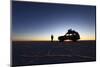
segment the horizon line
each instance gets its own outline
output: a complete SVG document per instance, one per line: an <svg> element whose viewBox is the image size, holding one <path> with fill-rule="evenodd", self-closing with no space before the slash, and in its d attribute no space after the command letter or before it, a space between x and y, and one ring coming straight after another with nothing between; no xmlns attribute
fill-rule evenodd
<svg viewBox="0 0 100 67"><path fill-rule="evenodd" d="M25 42L30 41L34 41L32 42L36 41L38 42L39 41L52 41L50 40L12 40L12 42L19 41L27 41ZM80 41L97 41L95 40L77 40ZM68 42L72 40L70 40L65 40L65 42ZM52 40L55 41L60 41L58 40Z"/></svg>

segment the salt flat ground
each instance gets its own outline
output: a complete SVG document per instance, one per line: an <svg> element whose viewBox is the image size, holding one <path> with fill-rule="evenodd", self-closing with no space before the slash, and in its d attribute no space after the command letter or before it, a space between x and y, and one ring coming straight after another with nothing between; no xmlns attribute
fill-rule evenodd
<svg viewBox="0 0 100 67"><path fill-rule="evenodd" d="M94 41L81 41L75 42L67 41L63 42L53 41L55 42L47 41L13 41L12 44L12 65L15 66L19 66L34 65L50 64L65 63L80 62L96 61L96 42Z"/></svg>

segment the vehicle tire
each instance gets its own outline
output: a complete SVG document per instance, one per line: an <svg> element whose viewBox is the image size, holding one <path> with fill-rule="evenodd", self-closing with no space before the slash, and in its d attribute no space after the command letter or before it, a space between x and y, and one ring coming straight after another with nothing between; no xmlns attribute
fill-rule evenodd
<svg viewBox="0 0 100 67"><path fill-rule="evenodd" d="M59 42L63 42L65 40L59 40Z"/></svg>
<svg viewBox="0 0 100 67"><path fill-rule="evenodd" d="M78 40L75 39L71 41L75 42Z"/></svg>

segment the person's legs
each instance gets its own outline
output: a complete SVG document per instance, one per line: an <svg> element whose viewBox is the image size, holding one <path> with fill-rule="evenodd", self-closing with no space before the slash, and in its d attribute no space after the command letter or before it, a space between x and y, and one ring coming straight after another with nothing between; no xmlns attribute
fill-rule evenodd
<svg viewBox="0 0 100 67"><path fill-rule="evenodd" d="M53 42L53 35L51 35L51 42Z"/></svg>
<svg viewBox="0 0 100 67"><path fill-rule="evenodd" d="M53 38L51 38L51 42L53 42Z"/></svg>

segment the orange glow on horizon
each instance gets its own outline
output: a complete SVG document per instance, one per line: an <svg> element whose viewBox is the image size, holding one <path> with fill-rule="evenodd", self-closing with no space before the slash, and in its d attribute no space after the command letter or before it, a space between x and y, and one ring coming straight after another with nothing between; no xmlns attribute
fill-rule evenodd
<svg viewBox="0 0 100 67"><path fill-rule="evenodd" d="M43 37L20 37L12 38L13 41L50 41L51 39L51 37L45 37L47 36ZM83 36L85 37L80 37L80 40L95 40L96 39L95 36L89 37L87 37ZM58 37L56 35L54 38L54 41L58 41Z"/></svg>

